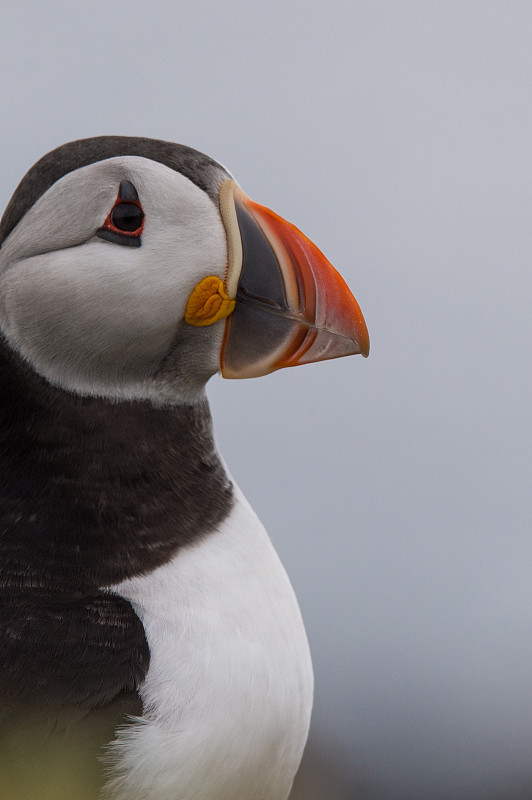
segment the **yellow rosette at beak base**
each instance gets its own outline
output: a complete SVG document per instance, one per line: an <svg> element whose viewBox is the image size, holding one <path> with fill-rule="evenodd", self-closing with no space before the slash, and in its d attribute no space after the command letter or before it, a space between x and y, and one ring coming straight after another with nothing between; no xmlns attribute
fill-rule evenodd
<svg viewBox="0 0 532 800"><path fill-rule="evenodd" d="M200 281L193 289L188 299L185 311L185 320L188 324L198 327L210 325L228 316L234 311L235 301L230 298L221 279L216 276L208 276Z"/></svg>

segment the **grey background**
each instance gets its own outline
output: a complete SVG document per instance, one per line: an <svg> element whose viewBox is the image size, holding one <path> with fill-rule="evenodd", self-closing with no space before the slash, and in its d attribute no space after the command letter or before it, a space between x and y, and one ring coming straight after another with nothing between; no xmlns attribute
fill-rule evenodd
<svg viewBox="0 0 532 800"><path fill-rule="evenodd" d="M190 144L224 162L251 196L291 220L314 239L348 281L364 310L372 341L372 355L304 367L248 382L211 381L209 390L221 452L270 533L296 588L309 632L316 670L316 700L308 768L322 759L337 779L346 780L345 796L390 800L532 797L532 780L532 565L530 451L532 40L532 5L528 2L207 2L3 2L0 28L1 208L28 167L47 150L70 139L106 133L146 135Z"/></svg>

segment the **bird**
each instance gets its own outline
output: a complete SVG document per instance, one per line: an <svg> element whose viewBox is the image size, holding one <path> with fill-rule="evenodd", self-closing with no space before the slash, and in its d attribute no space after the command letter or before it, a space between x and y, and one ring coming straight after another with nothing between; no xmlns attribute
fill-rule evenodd
<svg viewBox="0 0 532 800"><path fill-rule="evenodd" d="M31 752L27 764L73 740L98 777L94 796L133 800L286 800L307 739L313 698L313 672L305 628L292 586L266 531L235 482L216 447L205 386L214 373L233 380L264 376L278 369L353 354L369 355L369 337L364 317L350 289L316 245L287 220L248 197L230 172L217 161L187 146L143 137L102 136L66 143L44 156L27 172L9 202L0 223L0 711L2 785L15 770L5 754Z"/></svg>

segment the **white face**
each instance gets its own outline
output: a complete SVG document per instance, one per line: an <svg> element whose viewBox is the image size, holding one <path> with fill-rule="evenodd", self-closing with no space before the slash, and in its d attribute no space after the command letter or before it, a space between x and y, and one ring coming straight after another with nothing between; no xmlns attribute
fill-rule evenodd
<svg viewBox="0 0 532 800"><path fill-rule="evenodd" d="M151 398L166 402L191 399L218 368L224 321L199 329L183 323L186 302L194 286L209 274L224 278L227 258L226 234L217 208L206 193L181 174L157 162L138 157L128 156L106 160L74 171L56 182L30 209L0 248L0 326L11 346L51 383L79 393L121 398ZM102 240L97 235L115 202L121 180L129 180L136 189L145 215L140 247L136 248Z"/></svg>

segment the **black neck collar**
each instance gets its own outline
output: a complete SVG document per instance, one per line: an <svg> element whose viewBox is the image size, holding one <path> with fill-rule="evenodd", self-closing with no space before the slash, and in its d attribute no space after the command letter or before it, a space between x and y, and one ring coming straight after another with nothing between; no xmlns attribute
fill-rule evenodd
<svg viewBox="0 0 532 800"><path fill-rule="evenodd" d="M107 586L163 565L182 547L213 531L229 512L232 504L232 488L213 443L212 424L206 399L169 409L156 409L147 402L111 402L97 398L80 397L49 385L3 343L0 347L0 585L46 587L58 584L66 590Z"/></svg>

